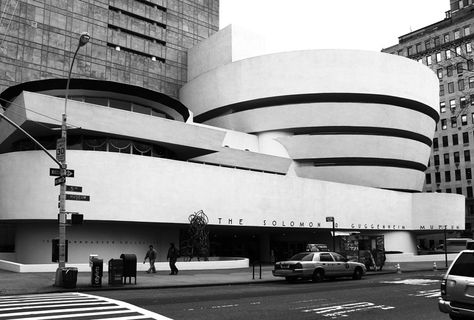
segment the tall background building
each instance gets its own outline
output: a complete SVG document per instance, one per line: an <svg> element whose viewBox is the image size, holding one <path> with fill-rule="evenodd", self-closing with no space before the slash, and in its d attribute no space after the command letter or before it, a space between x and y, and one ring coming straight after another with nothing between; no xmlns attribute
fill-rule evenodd
<svg viewBox="0 0 474 320"><path fill-rule="evenodd" d="M445 19L405 35L400 36L398 44L381 51L402 56L415 60L431 68L436 74L439 80L439 101L440 119L437 125L428 168L426 172L423 191L431 192L463 194L466 198L466 223L464 236L472 237L474 222L473 168L474 164L474 64L473 46L472 42L474 37L474 6L472 0L450 0L450 10L446 12ZM423 245L430 247L437 244L433 239Z"/></svg>
<svg viewBox="0 0 474 320"><path fill-rule="evenodd" d="M30 81L49 78L66 78L80 32L88 32L91 36L91 43L81 51L73 69L72 77L114 81L144 87L177 98L179 88L187 80L187 50L219 29L219 0L81 0L77 1L55 0L23 1L17 0L0 1L0 92L13 85Z"/></svg>

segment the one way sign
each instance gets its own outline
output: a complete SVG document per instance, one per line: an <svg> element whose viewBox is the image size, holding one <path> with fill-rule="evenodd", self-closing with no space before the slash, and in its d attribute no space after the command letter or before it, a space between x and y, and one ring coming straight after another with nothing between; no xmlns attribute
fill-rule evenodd
<svg viewBox="0 0 474 320"><path fill-rule="evenodd" d="M60 169L58 168L50 168L50 176L60 176ZM74 170L70 169L66 169L66 174L65 176L70 178L74 177Z"/></svg>

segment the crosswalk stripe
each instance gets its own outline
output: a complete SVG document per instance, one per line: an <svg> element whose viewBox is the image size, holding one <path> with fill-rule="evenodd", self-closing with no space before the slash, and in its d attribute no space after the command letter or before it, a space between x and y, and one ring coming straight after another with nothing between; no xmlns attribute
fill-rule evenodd
<svg viewBox="0 0 474 320"><path fill-rule="evenodd" d="M22 319L27 320L66 319L96 319L119 320L150 319L170 319L168 318L122 301L81 293L53 293L51 294L25 295L13 296L0 296L0 320L14 318L18 320Z"/></svg>

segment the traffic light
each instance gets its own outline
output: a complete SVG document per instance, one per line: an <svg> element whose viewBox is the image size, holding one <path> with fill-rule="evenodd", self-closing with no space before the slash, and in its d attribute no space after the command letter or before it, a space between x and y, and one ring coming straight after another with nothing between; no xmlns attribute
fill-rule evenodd
<svg viewBox="0 0 474 320"><path fill-rule="evenodd" d="M71 223L72 225L79 224L83 224L83 214L76 213L72 213L71 216Z"/></svg>

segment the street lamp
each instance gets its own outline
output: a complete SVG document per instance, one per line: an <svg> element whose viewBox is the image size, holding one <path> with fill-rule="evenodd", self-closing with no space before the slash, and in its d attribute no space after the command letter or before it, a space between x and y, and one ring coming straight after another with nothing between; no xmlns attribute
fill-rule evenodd
<svg viewBox="0 0 474 320"><path fill-rule="evenodd" d="M332 222L332 238L333 252L337 251L336 250L335 245L335 220L333 216L328 216L330 217L326 217L326 222Z"/></svg>
<svg viewBox="0 0 474 320"><path fill-rule="evenodd" d="M61 269L65 267L66 253L66 222L67 218L66 205L66 185L67 167L66 160L67 138L67 107L69 88L72 70L76 56L80 48L88 43L90 39L90 35L86 32L82 32L80 36L79 41L72 60L70 66L67 81L65 96L64 113L62 114L61 137L57 142L57 158L60 162L60 175L61 181L60 185L59 206L59 233L58 268L56 271L56 279L55 286L62 286L63 282Z"/></svg>

